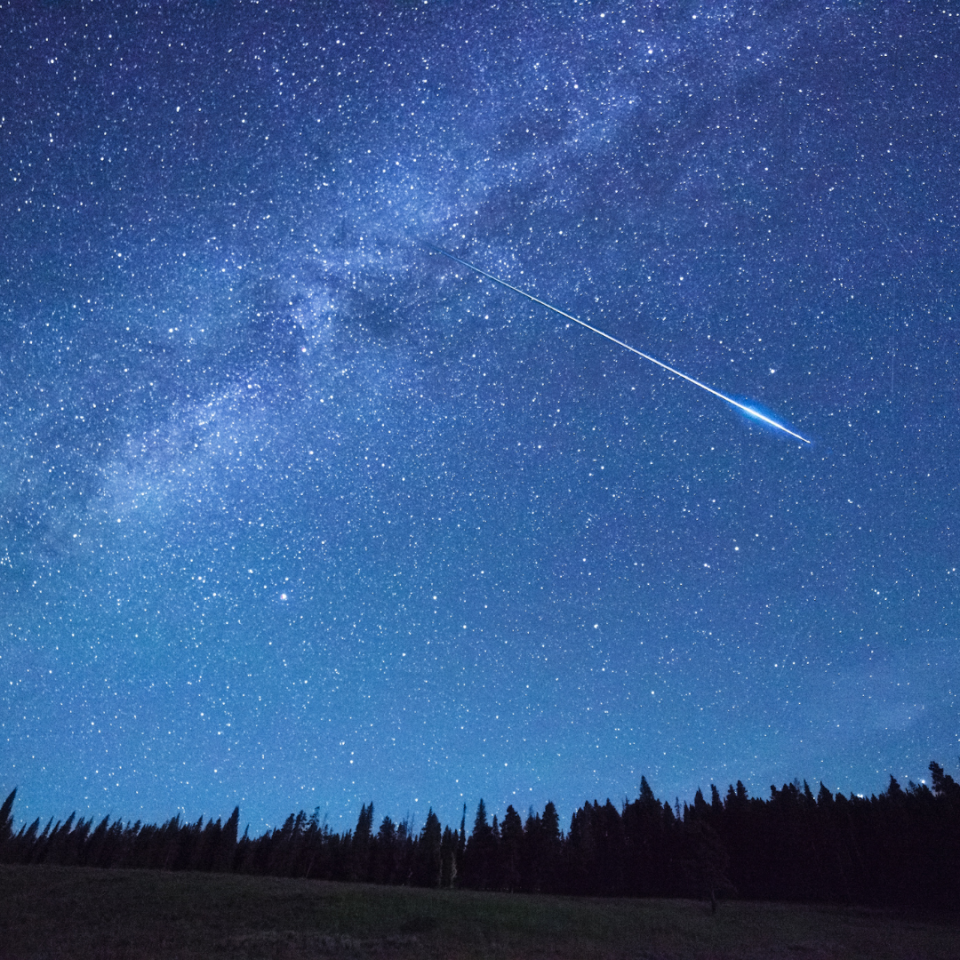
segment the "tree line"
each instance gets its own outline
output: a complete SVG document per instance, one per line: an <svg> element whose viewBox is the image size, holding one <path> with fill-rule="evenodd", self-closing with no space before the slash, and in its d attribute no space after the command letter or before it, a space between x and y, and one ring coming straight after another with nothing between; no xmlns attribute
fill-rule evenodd
<svg viewBox="0 0 960 960"><path fill-rule="evenodd" d="M229 872L430 887L601 896L666 897L699 896L715 902L722 897L826 903L938 907L960 910L960 785L933 761L930 786L911 782L904 789L893 776L885 792L867 797L831 793L822 783L816 797L805 781L772 788L769 798L751 797L740 781L723 795L712 785L709 802L699 789L691 805L659 801L643 777L638 798L620 804L587 802L573 814L565 833L553 802L523 819L512 806L491 820L481 799L468 835L465 809L459 827L443 826L431 809L419 832L386 816L375 831L373 802L362 807L355 829L339 834L320 821L319 812L291 814L283 825L257 837L239 836L239 807L226 820L186 822L177 816L160 825L71 817L42 827L38 819L14 832L15 789L0 808L0 862Z"/></svg>

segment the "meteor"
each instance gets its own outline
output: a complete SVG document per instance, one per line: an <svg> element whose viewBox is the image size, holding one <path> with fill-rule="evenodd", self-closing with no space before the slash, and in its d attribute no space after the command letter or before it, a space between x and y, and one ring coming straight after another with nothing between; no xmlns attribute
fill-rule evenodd
<svg viewBox="0 0 960 960"><path fill-rule="evenodd" d="M650 362L672 374L689 382L726 402L749 416L766 424L806 444L811 444L810 440L796 433L770 417L734 399L603 331L582 320L575 317L520 288L516 287L500 278L428 241L424 241L428 247L484 277L579 325Z"/></svg>

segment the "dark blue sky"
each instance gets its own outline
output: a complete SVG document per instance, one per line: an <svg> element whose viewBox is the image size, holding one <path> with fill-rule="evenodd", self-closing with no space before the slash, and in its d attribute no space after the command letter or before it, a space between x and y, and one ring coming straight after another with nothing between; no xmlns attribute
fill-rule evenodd
<svg viewBox="0 0 960 960"><path fill-rule="evenodd" d="M81 813L147 820L240 812L255 830L316 806L339 829L371 798L378 817L455 820L483 796L491 812L555 801L564 819L584 799L635 797L642 774L662 799L741 779L753 794L797 777L847 792L882 790L890 774L920 780L932 758L953 769L960 747L958 212L960 7L919 3L414 3L8 3L0 7L0 391L1 793L18 786L17 818ZM432 252L427 239L789 426L811 445L764 427L717 398Z"/></svg>

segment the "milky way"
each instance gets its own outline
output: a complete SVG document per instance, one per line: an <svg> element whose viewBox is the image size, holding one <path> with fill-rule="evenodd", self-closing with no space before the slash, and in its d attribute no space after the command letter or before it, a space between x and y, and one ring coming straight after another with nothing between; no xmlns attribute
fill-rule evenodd
<svg viewBox="0 0 960 960"><path fill-rule="evenodd" d="M641 774L664 799L741 779L753 794L798 777L845 791L880 791L890 775L921 780L931 758L955 772L960 717L958 223L960 18L949 4L475 4L387 2L376 4L12 4L0 26L5 78L0 87L0 575L1 793L18 786L17 819L78 813L157 821L175 814L226 816L236 803L253 830L315 807L337 829L355 822L361 803L421 825L430 805L447 824L483 797L491 813L554 801L564 819L583 800L636 797ZM425 237L816 440L799 444L492 283L426 253L411 237Z"/></svg>

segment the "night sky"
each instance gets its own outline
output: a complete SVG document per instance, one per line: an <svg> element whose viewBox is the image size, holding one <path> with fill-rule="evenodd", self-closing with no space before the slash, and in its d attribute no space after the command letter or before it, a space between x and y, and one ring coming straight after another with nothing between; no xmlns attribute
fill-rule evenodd
<svg viewBox="0 0 960 960"><path fill-rule="evenodd" d="M741 780L755 796L795 778L864 794L924 776L931 758L955 773L960 747L960 273L960 6L954 3L542 3L14 2L0 6L0 794L19 787L15 816L226 817L236 803L253 831L315 807L336 830L354 825L361 803L420 827L430 806L449 824L483 797L491 813L556 803L563 823L583 800L635 798L643 774L661 800ZM434 251L431 242L785 424L807 445Z"/></svg>

